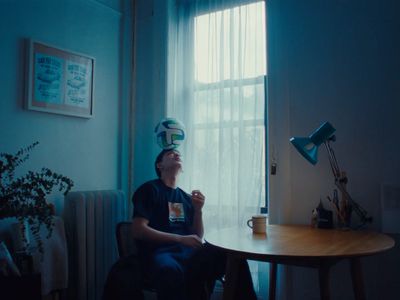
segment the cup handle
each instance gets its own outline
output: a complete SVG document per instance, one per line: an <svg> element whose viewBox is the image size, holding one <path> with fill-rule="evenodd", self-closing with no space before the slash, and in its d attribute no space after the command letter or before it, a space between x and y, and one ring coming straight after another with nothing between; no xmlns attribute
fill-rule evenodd
<svg viewBox="0 0 400 300"><path fill-rule="evenodd" d="M247 222L247 226L251 228L254 228L252 227L254 226L250 225L250 222L252 222L252 219L249 219Z"/></svg>

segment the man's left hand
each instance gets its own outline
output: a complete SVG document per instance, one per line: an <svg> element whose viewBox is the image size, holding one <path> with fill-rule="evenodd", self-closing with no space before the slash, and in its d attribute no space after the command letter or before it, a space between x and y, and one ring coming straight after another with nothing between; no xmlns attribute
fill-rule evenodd
<svg viewBox="0 0 400 300"><path fill-rule="evenodd" d="M192 202L194 209L196 212L200 212L201 211L203 206L204 206L205 200L205 196L198 190L193 190L192 193Z"/></svg>

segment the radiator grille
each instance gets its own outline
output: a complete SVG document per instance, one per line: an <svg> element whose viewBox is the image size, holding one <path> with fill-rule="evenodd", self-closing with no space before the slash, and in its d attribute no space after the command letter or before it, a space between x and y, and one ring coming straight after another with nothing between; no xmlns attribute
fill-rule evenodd
<svg viewBox="0 0 400 300"><path fill-rule="evenodd" d="M97 300L101 299L103 287L109 270L112 265L118 258L118 254L115 233L117 223L126 220L126 199L123 191L111 190L105 191L92 191L72 192L67 195L65 202L64 212L65 228L67 240L69 257L69 279L68 298L79 300Z"/></svg>

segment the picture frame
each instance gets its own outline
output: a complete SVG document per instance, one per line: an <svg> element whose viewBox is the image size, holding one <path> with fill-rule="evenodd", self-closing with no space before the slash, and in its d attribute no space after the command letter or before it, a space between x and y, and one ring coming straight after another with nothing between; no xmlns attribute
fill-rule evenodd
<svg viewBox="0 0 400 300"><path fill-rule="evenodd" d="M94 105L94 81L95 59L87 55L62 49L32 39L28 39L28 46L27 82L26 95L26 109L31 110L86 118L92 118Z"/></svg>

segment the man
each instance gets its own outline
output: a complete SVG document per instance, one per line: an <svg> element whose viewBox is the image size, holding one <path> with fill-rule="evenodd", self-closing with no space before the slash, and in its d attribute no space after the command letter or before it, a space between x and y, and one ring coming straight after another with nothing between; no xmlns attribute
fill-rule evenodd
<svg viewBox="0 0 400 300"><path fill-rule="evenodd" d="M214 286L215 280L222 277L225 269L225 254L221 251L202 242L204 232L202 211L205 201L205 197L199 190L195 190L189 195L177 186L178 177L182 170L182 156L177 150L163 150L157 157L155 163L155 170L159 178L148 182L139 187L133 197L134 211L132 225L133 235L138 241L139 253L145 274L157 291L159 300L184 300L207 299ZM257 299L252 286L247 263L241 270L245 296L237 299Z"/></svg>

